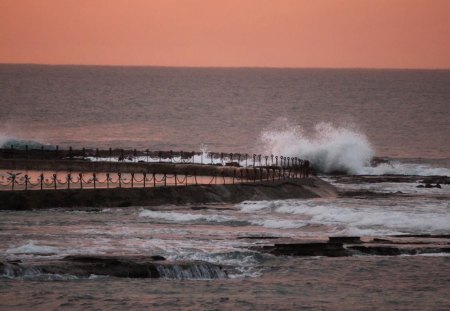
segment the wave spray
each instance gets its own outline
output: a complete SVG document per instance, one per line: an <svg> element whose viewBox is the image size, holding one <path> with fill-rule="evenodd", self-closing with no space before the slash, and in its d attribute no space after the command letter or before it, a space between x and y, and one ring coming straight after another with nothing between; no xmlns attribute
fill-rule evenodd
<svg viewBox="0 0 450 311"><path fill-rule="evenodd" d="M322 122L316 125L312 131L308 134L300 125L292 125L287 119L281 119L276 121L273 125L261 133L261 139L265 147L264 151L271 154L292 157L299 157L310 161L313 167L319 172L326 173L340 172L350 174L359 174L363 172L365 167L370 166L370 161L375 154L374 150L365 134L355 129L347 127L339 127L329 123Z"/></svg>

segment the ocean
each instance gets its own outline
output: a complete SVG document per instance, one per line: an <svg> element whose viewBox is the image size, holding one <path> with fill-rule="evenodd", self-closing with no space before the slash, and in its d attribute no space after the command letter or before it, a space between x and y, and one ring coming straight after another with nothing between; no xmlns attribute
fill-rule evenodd
<svg viewBox="0 0 450 311"><path fill-rule="evenodd" d="M295 156L310 160L319 175L337 187L339 195L333 198L299 200L249 201L233 204L81 209L60 209L25 211L0 211L0 261L45 261L71 255L159 255L172 260L188 261L199 260L225 266L229 279L180 279L174 274L160 280L144 280L93 275L85 279L66 275L30 273L17 277L6 275L0 277L0 310L95 309L182 310L285 310L300 309L323 310L448 310L450 258L445 252L412 256L355 256L347 258L274 256L255 251L254 247L264 245L275 239L319 241L331 236L360 236L381 238L402 235L450 235L450 184L442 184L440 188L419 188L420 178L428 176L450 176L450 70L295 69L255 68L196 68L0 65L0 146L39 144L64 148L122 148L158 150L209 151L272 155ZM417 179L398 181L380 179L384 174L421 176ZM383 160L374 164L373 157ZM362 180L362 175L375 177Z"/></svg>

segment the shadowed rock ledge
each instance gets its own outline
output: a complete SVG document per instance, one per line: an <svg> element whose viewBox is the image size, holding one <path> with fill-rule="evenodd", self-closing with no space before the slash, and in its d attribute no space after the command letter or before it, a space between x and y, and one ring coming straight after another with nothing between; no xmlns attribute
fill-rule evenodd
<svg viewBox="0 0 450 311"><path fill-rule="evenodd" d="M446 235L422 235L410 236L406 235L404 236L393 236L381 238L339 237L330 237L327 241L319 242L312 242L291 240L285 241L281 240L272 244L254 247L252 249L259 252L268 253L278 256L299 256L303 257L312 256L339 257L344 257L358 255L373 255L388 256L409 255L450 253L450 236Z"/></svg>
<svg viewBox="0 0 450 311"><path fill-rule="evenodd" d="M75 277L82 277L86 278L95 275L132 278L156 278L179 279L223 279L228 277L226 272L221 266L201 261L166 261L162 256L68 256L60 260L52 260L32 263L10 262L0 262L0 275L8 277L37 277L40 275L65 275Z"/></svg>

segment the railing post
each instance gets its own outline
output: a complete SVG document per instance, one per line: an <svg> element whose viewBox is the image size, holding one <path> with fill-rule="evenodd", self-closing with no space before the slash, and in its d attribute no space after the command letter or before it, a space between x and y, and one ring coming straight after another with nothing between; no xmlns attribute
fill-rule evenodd
<svg viewBox="0 0 450 311"><path fill-rule="evenodd" d="M134 173L131 173L131 188L134 188Z"/></svg>
<svg viewBox="0 0 450 311"><path fill-rule="evenodd" d="M146 174L147 173L143 172L143 186L145 189L146 185Z"/></svg>
<svg viewBox="0 0 450 311"><path fill-rule="evenodd" d="M68 173L67 178L67 190L70 190L71 174L69 173Z"/></svg>
<svg viewBox="0 0 450 311"><path fill-rule="evenodd" d="M122 188L122 185L121 174L119 171L118 176L119 189L120 188Z"/></svg>
<svg viewBox="0 0 450 311"><path fill-rule="evenodd" d="M55 191L57 188L57 174L53 174L54 189Z"/></svg>
<svg viewBox="0 0 450 311"><path fill-rule="evenodd" d="M175 182L175 186L177 186L177 175L178 174L174 173Z"/></svg>
<svg viewBox="0 0 450 311"><path fill-rule="evenodd" d="M82 173L79 173L80 187L80 189L83 189L83 177Z"/></svg>
<svg viewBox="0 0 450 311"><path fill-rule="evenodd" d="M164 173L164 187L168 186L167 185L167 175L168 174Z"/></svg>
<svg viewBox="0 0 450 311"><path fill-rule="evenodd" d="M23 177L25 177L25 190L28 190L28 180L29 182L28 178L29 178L27 174Z"/></svg>
<svg viewBox="0 0 450 311"><path fill-rule="evenodd" d="M106 175L107 187L108 190L109 188L110 175L108 172Z"/></svg>
<svg viewBox="0 0 450 311"><path fill-rule="evenodd" d="M96 173L93 173L93 181L94 189L96 189Z"/></svg>
<svg viewBox="0 0 450 311"><path fill-rule="evenodd" d="M43 190L43 186L44 176L42 172L40 175L40 190Z"/></svg>
<svg viewBox="0 0 450 311"><path fill-rule="evenodd" d="M156 175L157 174L153 173L153 186L156 187Z"/></svg>
<svg viewBox="0 0 450 311"><path fill-rule="evenodd" d="M14 190L14 187L16 176L14 173L12 176L11 174L11 179L12 181L11 186L12 184L11 190Z"/></svg>

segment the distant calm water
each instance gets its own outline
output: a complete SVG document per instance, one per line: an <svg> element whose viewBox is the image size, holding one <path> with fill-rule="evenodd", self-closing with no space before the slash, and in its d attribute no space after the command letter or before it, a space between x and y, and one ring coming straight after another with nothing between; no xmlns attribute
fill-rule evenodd
<svg viewBox="0 0 450 311"><path fill-rule="evenodd" d="M382 156L440 158L450 157L450 70L362 70L318 69L241 69L71 66L17 65L0 65L0 136L30 139L66 146L83 147L129 147L133 148L199 150L202 144L215 151L245 152L259 151L258 141L262 130L269 129L282 118L287 118L292 125L300 125L307 131L320 122L331 122L337 126L354 127L366 134L377 154Z"/></svg>

